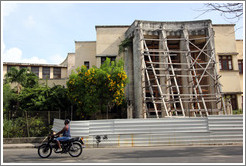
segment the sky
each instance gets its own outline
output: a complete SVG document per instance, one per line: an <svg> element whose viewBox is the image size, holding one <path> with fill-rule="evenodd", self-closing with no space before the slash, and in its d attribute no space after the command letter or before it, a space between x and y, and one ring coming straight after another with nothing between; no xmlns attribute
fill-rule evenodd
<svg viewBox="0 0 246 166"><path fill-rule="evenodd" d="M35 1L17 2L7 2L1 1L1 54L2 62L40 63L55 64L61 64L66 58L68 53L75 52L75 41L96 41L96 34L95 25L131 25L134 20L165 21L191 21L196 20L211 19L213 24L236 24L235 28L236 32L236 39L244 39L244 23L242 19L237 22L232 20L230 22L223 17L219 12L210 12L199 16L204 8L204 4L200 2L195 3L194 1L188 2L182 2L168 3L164 1L162 2L129 2L125 3L115 2L95 2L91 3L77 2L66 2L62 1L46 2Z"/></svg>

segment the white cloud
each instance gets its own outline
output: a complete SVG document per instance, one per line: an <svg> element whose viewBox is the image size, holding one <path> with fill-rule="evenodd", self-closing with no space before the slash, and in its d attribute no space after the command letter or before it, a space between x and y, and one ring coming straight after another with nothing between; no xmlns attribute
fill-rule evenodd
<svg viewBox="0 0 246 166"><path fill-rule="evenodd" d="M30 15L27 19L27 20L24 21L24 25L29 28L30 28L34 27L36 23L33 17L31 16Z"/></svg>
<svg viewBox="0 0 246 166"><path fill-rule="evenodd" d="M15 3L3 2L1 3L2 7L2 12L3 16L7 16L14 11L15 11L16 7L17 9L17 4Z"/></svg>
<svg viewBox="0 0 246 166"><path fill-rule="evenodd" d="M59 54L56 54L50 57L49 58L49 62L53 64L60 64L61 63L66 59Z"/></svg>
<svg viewBox="0 0 246 166"><path fill-rule="evenodd" d="M2 44L3 54L2 61L4 62L8 62L25 63L32 63L45 64L48 62L44 59L42 59L35 56L30 58L23 58L22 55L22 50L16 47L15 47L5 50L5 45L3 41Z"/></svg>

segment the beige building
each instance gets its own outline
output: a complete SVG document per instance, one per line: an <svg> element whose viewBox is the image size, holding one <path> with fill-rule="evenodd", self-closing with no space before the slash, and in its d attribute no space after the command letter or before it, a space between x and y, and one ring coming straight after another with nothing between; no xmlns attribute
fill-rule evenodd
<svg viewBox="0 0 246 166"><path fill-rule="evenodd" d="M40 78L40 83L46 84L46 80L45 82L46 78L48 81L47 82L50 87L54 86L55 85L66 85L67 77L67 66L63 65L59 65L43 64L37 64L21 63L3 62L3 76L9 71L11 67L16 67L17 69L26 68L27 68L35 74Z"/></svg>
<svg viewBox="0 0 246 166"><path fill-rule="evenodd" d="M217 63L216 77L221 76L219 80L221 84L219 93L223 96L223 94L230 97L233 109L242 109L243 95L243 40L235 40L234 24L219 24L213 25L210 20L195 21L189 22L162 22L140 21L135 20L131 26L95 26L97 41L75 41L75 53L68 53L67 58L59 65L40 65L36 64L4 63L3 74L5 74L10 66L27 66L37 73L40 78L44 78L45 74L49 69L49 79L48 81L50 85L59 84L65 85L65 83L72 71L81 66L82 65L86 65L89 69L93 66L99 67L105 61L107 57L114 61L117 58L123 58L125 61L125 69L128 75L130 82L126 90L127 98L130 110L128 118L138 118L147 117L151 117L151 113L146 111L143 105L147 101L141 100L146 90L142 90L148 85L142 85L143 78L141 69L143 66L142 59L135 58L138 51L144 48L144 43L139 44L135 36L138 35L138 30L137 26L141 25L144 27L149 28L148 30L144 29L145 37L148 36L146 40L152 40L152 43L148 42L146 46L153 48L163 49L160 40L163 40L161 33L156 30L161 27L171 28L171 31L165 30L161 30L168 36L172 36L167 38L174 41L167 43L170 49L177 47L181 51L175 55L180 55L182 62L182 50L186 49L186 53L190 52L186 47L186 43L182 43L183 38L187 37L194 40L198 38L205 38L201 40L199 39L196 44L203 44L204 47L208 47L204 39L208 37L207 32L203 30L204 25L212 25L210 29L214 31L214 35L208 43L210 48L213 52L215 60ZM207 110L217 108L216 103L212 104L207 104L199 106L194 106L194 102L183 105L184 115L188 115L187 111L192 110L188 105L193 104L193 111L199 113L199 108L205 110L208 106ZM119 46L126 37L132 39L138 46L138 48L134 46L126 48L124 53L118 55ZM176 105L173 112L163 112L164 107L160 105L160 108L157 103L156 112L152 111L152 115L158 114L163 117L167 116L172 113L177 115ZM179 96L189 94L187 89L182 88ZM208 93L217 93L216 88L211 87L207 89ZM167 104L167 107L171 110L174 106L174 104ZM179 37L179 44L175 43L175 36ZM200 49L201 55L206 55L205 50ZM182 78L182 82L187 82L187 86L189 86L189 81ZM182 37L184 31L185 35L185 28L187 28L187 34ZM214 81L209 79L207 79L208 84ZM164 85L165 79L164 82L160 81L160 86ZM178 28L183 29L181 34ZM157 91L155 86L152 90ZM60 72L59 77L55 75ZM144 40L139 37L139 41ZM184 99L180 96L179 100ZM210 62L210 58L206 60ZM193 30L195 26L197 29ZM177 84L176 88L180 86ZM204 84L203 86L209 86ZM181 75L186 75L182 73Z"/></svg>

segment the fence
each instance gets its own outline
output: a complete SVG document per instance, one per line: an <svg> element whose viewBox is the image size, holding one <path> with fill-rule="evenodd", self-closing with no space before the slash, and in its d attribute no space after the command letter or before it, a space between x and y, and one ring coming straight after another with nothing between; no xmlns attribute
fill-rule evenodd
<svg viewBox="0 0 246 166"><path fill-rule="evenodd" d="M80 121L71 121L70 126L71 130L71 134L73 137L78 136L83 136L87 147L115 147L138 146L146 146L169 145L186 145L219 144L226 144L243 143L243 115L233 115L231 116L211 116L200 118L180 118L146 119L120 119L102 120ZM53 131L59 131L64 124L64 120L54 119Z"/></svg>

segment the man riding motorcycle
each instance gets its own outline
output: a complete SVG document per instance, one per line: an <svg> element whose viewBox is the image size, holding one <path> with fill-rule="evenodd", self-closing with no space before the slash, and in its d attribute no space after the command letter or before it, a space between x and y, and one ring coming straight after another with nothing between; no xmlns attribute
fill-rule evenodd
<svg viewBox="0 0 246 166"><path fill-rule="evenodd" d="M64 125L65 125L63 129L57 133L52 135L54 136L62 134L62 137L60 137L56 138L57 144L59 148L57 151L57 152L61 152L62 150L61 146L60 141L66 141L70 139L71 137L70 132L70 128L68 124L71 122L69 121L71 120L67 119L64 121Z"/></svg>

